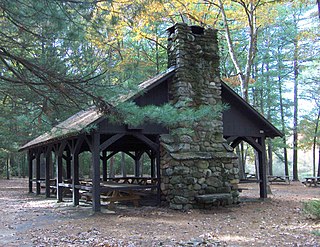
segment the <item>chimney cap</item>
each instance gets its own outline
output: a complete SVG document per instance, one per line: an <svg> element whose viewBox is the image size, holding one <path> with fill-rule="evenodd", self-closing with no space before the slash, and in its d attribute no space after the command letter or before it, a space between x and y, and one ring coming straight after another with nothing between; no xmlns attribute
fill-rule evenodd
<svg viewBox="0 0 320 247"><path fill-rule="evenodd" d="M176 24L168 28L167 29L166 31L170 34L174 33L176 25L183 25L190 28L192 33L195 34L199 35L203 35L204 34L204 30L205 28L201 26L195 25L193 25L189 26L184 23L176 23Z"/></svg>

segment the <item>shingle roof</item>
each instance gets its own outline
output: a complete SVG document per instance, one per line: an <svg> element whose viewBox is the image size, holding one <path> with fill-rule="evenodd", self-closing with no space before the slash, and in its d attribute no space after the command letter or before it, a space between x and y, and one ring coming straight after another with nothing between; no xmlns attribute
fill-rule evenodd
<svg viewBox="0 0 320 247"><path fill-rule="evenodd" d="M83 110L70 117L64 121L60 123L48 132L32 140L21 147L20 151L36 146L56 140L77 135L82 132L88 127L93 124L101 118L106 116L102 113L101 113L97 107L94 106L87 109L88 110ZM117 101L114 105L120 102L124 102L130 100L132 100L136 97L149 90L155 86L162 82L174 74L175 69L172 67L165 72L159 74L154 77L139 84L137 90L129 92L128 94L120 96Z"/></svg>

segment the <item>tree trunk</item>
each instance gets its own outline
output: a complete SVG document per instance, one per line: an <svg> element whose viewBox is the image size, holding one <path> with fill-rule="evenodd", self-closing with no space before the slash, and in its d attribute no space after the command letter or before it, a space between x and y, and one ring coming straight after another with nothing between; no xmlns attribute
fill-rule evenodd
<svg viewBox="0 0 320 247"><path fill-rule="evenodd" d="M121 152L121 165L122 175L123 177L127 177L126 165L125 158L125 153L123 152Z"/></svg>
<svg viewBox="0 0 320 247"><path fill-rule="evenodd" d="M239 166L239 175L240 179L246 179L245 172L246 172L245 169L245 165L243 159L243 153L239 145L236 147L236 151L238 158L239 156L238 160Z"/></svg>
<svg viewBox="0 0 320 247"><path fill-rule="evenodd" d="M273 175L273 163L272 148L272 142L270 138L269 138L267 142L268 142L268 170L269 174L267 175Z"/></svg>
<svg viewBox="0 0 320 247"><path fill-rule="evenodd" d="M114 161L114 157L112 157L114 156L110 157L110 162L109 160L110 168L110 175L109 173L110 178L114 178L115 176L115 172Z"/></svg>
<svg viewBox="0 0 320 247"><path fill-rule="evenodd" d="M318 147L318 172L317 176L320 176L320 144Z"/></svg>
<svg viewBox="0 0 320 247"><path fill-rule="evenodd" d="M10 155L8 152L6 160L6 178L9 179L10 179Z"/></svg>
<svg viewBox="0 0 320 247"><path fill-rule="evenodd" d="M293 179L294 181L298 181L298 128L297 130L298 124L298 77L299 73L298 56L298 43L297 39L294 39L294 90L294 106L293 127Z"/></svg>
<svg viewBox="0 0 320 247"><path fill-rule="evenodd" d="M320 109L319 109L317 117L315 129L313 141L313 176L315 176L316 172L316 155L317 139L317 135L319 126L320 114ZM318 175L319 173L319 166L318 168Z"/></svg>
<svg viewBox="0 0 320 247"><path fill-rule="evenodd" d="M289 176L288 154L287 151L287 142L285 132L286 127L285 126L285 116L283 103L282 84L282 79L281 75L278 75L278 81L279 101L280 105L281 125L282 129L281 127L282 132L284 135L282 138L283 146L284 168L285 176ZM278 57L277 61L278 67L278 72L282 71L283 67L282 60ZM278 47L278 54L282 54L280 47Z"/></svg>

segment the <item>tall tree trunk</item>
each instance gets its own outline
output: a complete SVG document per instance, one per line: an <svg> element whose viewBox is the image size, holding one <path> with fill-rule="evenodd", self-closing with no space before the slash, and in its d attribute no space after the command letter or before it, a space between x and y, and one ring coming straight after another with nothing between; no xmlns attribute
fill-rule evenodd
<svg viewBox="0 0 320 247"><path fill-rule="evenodd" d="M273 175L273 163L272 148L272 142L270 138L269 137L267 141L268 145L268 170L269 174L267 175Z"/></svg>
<svg viewBox="0 0 320 247"><path fill-rule="evenodd" d="M315 129L313 141L313 176L315 176L316 172L316 155L317 139L317 135L319 126L320 114L320 109L319 109L317 117ZM319 173L319 167L318 169L318 175ZM320 160L320 157L319 158Z"/></svg>
<svg viewBox="0 0 320 247"><path fill-rule="evenodd" d="M6 178L9 179L10 179L10 155L8 152L6 160Z"/></svg>
<svg viewBox="0 0 320 247"><path fill-rule="evenodd" d="M278 77L278 84L279 94L280 106L281 122L282 132L284 135L282 138L283 146L284 144L283 150L284 162L284 166L285 176L289 176L288 156L287 149L287 142L285 134L285 125L284 112L283 99L282 94L281 77Z"/></svg>
<svg viewBox="0 0 320 247"><path fill-rule="evenodd" d="M127 177L126 165L125 158L125 153L123 152L121 152L121 165L122 175L123 177Z"/></svg>
<svg viewBox="0 0 320 247"><path fill-rule="evenodd" d="M236 147L236 151L237 155L239 158L238 157L239 169L239 173L240 179L246 179L245 172L246 172L245 169L244 157L243 153L243 149L241 149L242 144L243 145L241 141L241 144Z"/></svg>
<svg viewBox="0 0 320 247"><path fill-rule="evenodd" d="M279 100L280 106L281 124L281 128L282 132L284 135L282 138L283 146L284 168L285 176L289 176L288 154L287 151L287 142L285 132L286 127L285 126L285 117L282 92L282 78L280 74L278 77L278 82ZM279 57L277 62L278 66L278 72L282 71L282 61ZM278 54L281 54L280 47L278 47Z"/></svg>
<svg viewBox="0 0 320 247"><path fill-rule="evenodd" d="M298 77L299 73L298 56L298 42L296 38L294 40L294 91L294 106L293 127L293 180L296 181L298 180L298 128L297 130L298 124Z"/></svg>
<svg viewBox="0 0 320 247"><path fill-rule="evenodd" d="M318 171L317 176L320 176L320 144L318 147Z"/></svg>

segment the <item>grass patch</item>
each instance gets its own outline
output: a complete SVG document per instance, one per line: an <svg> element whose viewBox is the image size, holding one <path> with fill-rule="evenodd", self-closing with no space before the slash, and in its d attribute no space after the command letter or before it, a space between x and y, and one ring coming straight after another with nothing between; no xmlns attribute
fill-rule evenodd
<svg viewBox="0 0 320 247"><path fill-rule="evenodd" d="M313 235L320 236L320 230L315 230L311 232Z"/></svg>
<svg viewBox="0 0 320 247"><path fill-rule="evenodd" d="M304 202L303 207L304 212L310 216L311 218L316 219L320 219L320 200L309 200L311 201Z"/></svg>

